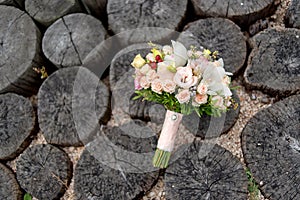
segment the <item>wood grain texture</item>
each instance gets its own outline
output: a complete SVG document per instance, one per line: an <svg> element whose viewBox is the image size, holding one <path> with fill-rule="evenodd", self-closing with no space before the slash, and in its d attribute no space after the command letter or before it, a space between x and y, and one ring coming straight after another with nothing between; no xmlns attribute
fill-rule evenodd
<svg viewBox="0 0 300 200"><path fill-rule="evenodd" d="M37 132L36 115L33 109L31 102L27 99L21 96L11 93L9 93L0 95L0 160L5 160L14 158L28 146L31 140L30 136Z"/></svg>
<svg viewBox="0 0 300 200"><path fill-rule="evenodd" d="M206 144L199 141L196 141L190 145L185 153L177 160L167 168L165 176L166 199L171 200L187 199L191 200L218 199L230 199L243 200L247 199L247 187L248 181L242 165L239 160L228 151L218 145L210 144ZM209 153L205 155L204 153Z"/></svg>
<svg viewBox="0 0 300 200"><path fill-rule="evenodd" d="M225 66L224 67L226 70L235 74L242 68L246 59L247 53L246 43L246 39L243 35L238 26L231 21L227 19L217 18L209 18L205 19L201 19L190 23L184 27L184 32L179 36L178 41L182 42L188 49L192 45L198 47L199 50L201 46L208 49L212 51L218 51L221 58L223 58Z"/></svg>
<svg viewBox="0 0 300 200"><path fill-rule="evenodd" d="M300 1L296 0L292 0L290 4L289 5L288 9L286 13L285 19L287 24L289 27L300 28Z"/></svg>
<svg viewBox="0 0 300 200"><path fill-rule="evenodd" d="M158 177L158 171L148 172L143 171L143 167L140 165L136 165L130 160L128 151L138 153L139 153L144 161L145 157L140 153L150 152L154 151L156 144L156 137L148 138L140 138L129 136L125 130L130 131L134 130L131 123L126 127L105 127L100 134L104 133L107 137L109 142L101 141L96 140L89 144L82 154L75 170L75 183L74 187L76 199L99 199L112 200L117 199L121 200L134 199L139 197L151 188L151 187ZM140 172L134 173L127 171L126 165L128 167L133 167ZM105 154L113 150L114 156L108 156ZM119 151L115 151L112 145L117 146ZM107 147L102 146L103 142L109 146ZM151 156L148 164L151 165ZM105 161L100 159L106 157ZM113 169L110 164L115 166Z"/></svg>
<svg viewBox="0 0 300 200"><path fill-rule="evenodd" d="M261 90L274 96L284 96L297 93L300 91L300 39L299 41L300 31L296 29L267 29L252 38L252 45L253 49L249 58L247 67L244 74L245 82L249 88L253 88Z"/></svg>
<svg viewBox="0 0 300 200"><path fill-rule="evenodd" d="M65 191L70 182L72 170L72 164L66 153L60 149L51 145L45 144L36 145L29 148L18 158L17 163L17 179L23 189L30 194L35 197L39 199L58 199Z"/></svg>
<svg viewBox="0 0 300 200"><path fill-rule="evenodd" d="M68 14L81 11L81 9L78 0L50 0L52 1L44 0L25 0L25 9L29 14L32 17L38 22L44 26L48 26L61 17Z"/></svg>
<svg viewBox="0 0 300 200"><path fill-rule="evenodd" d="M45 33L42 44L44 53L47 58L55 65L59 68L77 66L81 65L86 56L99 44L105 39L106 32L100 21L93 17L89 15L80 13L70 14L58 20L49 27Z"/></svg>
<svg viewBox="0 0 300 200"><path fill-rule="evenodd" d="M187 0L137 0L139 1L133 0L124 1L122 0L108 0L107 4L108 24L110 29L116 34L122 32L121 36L121 42L131 44L133 43L162 40L170 36L179 26L181 24L186 12L187 8ZM147 28L145 27L156 27L156 29L149 28L142 31L136 30L137 29Z"/></svg>
<svg viewBox="0 0 300 200"><path fill-rule="evenodd" d="M269 107L257 113L254 117L249 120L242 133L242 148L247 166L249 167L256 181L261 184L261 189L265 197L269 199L279 200L282 199L300 199L300 136L299 132L300 128L300 95L294 95L276 103Z"/></svg>
<svg viewBox="0 0 300 200"><path fill-rule="evenodd" d="M192 0L193 6L195 11L197 15L204 16L219 17L228 18L236 22L241 25L248 25L254 22L259 19L267 16L272 14L276 8L275 3L276 5L276 0L262 0L258 1L248 0L208 0L204 1L200 0Z"/></svg>
<svg viewBox="0 0 300 200"><path fill-rule="evenodd" d="M2 6L0 8L0 53L1 57L0 62L0 93L13 92L28 96L36 93L41 82L40 76L31 68L40 66L42 62L40 44L41 36L40 32L30 17L24 12L16 8L9 6Z"/></svg>
<svg viewBox="0 0 300 200"><path fill-rule="evenodd" d="M38 119L40 128L44 135L48 143L66 146L81 146L86 138L93 132L94 126L97 126L99 120L106 121L109 102L109 93L107 87L91 72L88 69L80 67L72 67L58 70L50 76L48 78L42 85L38 94Z"/></svg>
<svg viewBox="0 0 300 200"><path fill-rule="evenodd" d="M14 173L8 168L4 165L0 163L0 180L1 184L0 191L0 198L4 200L21 200L22 198L22 193L20 189L20 187L17 181Z"/></svg>

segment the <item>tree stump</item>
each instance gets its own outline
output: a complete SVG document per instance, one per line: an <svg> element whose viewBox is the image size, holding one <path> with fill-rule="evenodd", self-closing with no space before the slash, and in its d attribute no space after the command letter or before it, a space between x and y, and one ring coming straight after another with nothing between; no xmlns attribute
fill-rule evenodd
<svg viewBox="0 0 300 200"><path fill-rule="evenodd" d="M33 69L33 67L40 67L42 61L40 55L41 52L40 47L40 39L41 35L40 32L30 17L24 12L16 8L8 6L0 6L0 53L1 57L0 64L0 93L12 92L29 96L36 93L41 82L40 76Z"/></svg>
<svg viewBox="0 0 300 200"><path fill-rule="evenodd" d="M252 43L253 49L250 55L247 68L244 74L245 81L248 87L252 89L258 89L275 96L284 96L296 93L300 91L300 38L300 30L294 29L284 29L280 30L274 29L268 29L253 37Z"/></svg>
<svg viewBox="0 0 300 200"><path fill-rule="evenodd" d="M171 200L184 199L198 200L199 199L232 199L243 200L247 199L247 187L248 181L242 165L239 160L228 151L218 145L210 144L206 144L199 141L196 141L190 145L185 153L177 160L167 168L165 176L166 198Z"/></svg>
<svg viewBox="0 0 300 200"><path fill-rule="evenodd" d="M45 0L25 0L25 9L29 14L32 17L38 22L44 26L48 26L61 17L68 14L76 12L80 12L81 10L78 0L53 0L49 1Z"/></svg>
<svg viewBox="0 0 300 200"><path fill-rule="evenodd" d="M245 160L253 175L257 183L260 183L261 189L265 197L269 199L300 199L300 142L300 136L299 132L300 128L300 95L294 95L276 103L269 107L257 113L254 117L249 120L242 133L242 148Z"/></svg>
<svg viewBox="0 0 300 200"><path fill-rule="evenodd" d="M66 153L58 148L51 145L42 144L40 145L36 145L27 149L17 160L17 179L23 189L35 197L39 199L57 199L64 193L70 182L71 177L72 173L72 164Z"/></svg>
<svg viewBox="0 0 300 200"><path fill-rule="evenodd" d="M254 22L259 19L263 18L270 15L275 11L276 7L276 0L251 1L247 0L248 1L234 0L214 0L216 1L210 0L205 1L197 0L191 0L196 14L200 16L220 17L224 18L228 18L236 22L241 25L246 26Z"/></svg>
<svg viewBox="0 0 300 200"><path fill-rule="evenodd" d="M246 44L246 40L241 31L239 27L231 21L226 19L218 18L209 18L207 19L201 19L194 22L190 23L184 27L184 31L177 40L181 42L188 48L192 45L198 47L203 47L208 49L212 51L218 51L221 58L223 58L225 66L223 67L228 71L233 73L236 75L238 71L242 68L246 59L247 51Z"/></svg>
<svg viewBox="0 0 300 200"><path fill-rule="evenodd" d="M82 2L84 6L88 12L88 13L93 15L100 19L104 19L107 18L106 12L106 8L107 0L82 0Z"/></svg>
<svg viewBox="0 0 300 200"><path fill-rule="evenodd" d="M9 93L0 95L0 160L12 159L15 157L28 146L31 140L30 136L37 131L36 116L33 108L31 102L27 99L21 96L11 93Z"/></svg>
<svg viewBox="0 0 300 200"><path fill-rule="evenodd" d="M199 116L195 113L183 117L183 121L182 122L183 124L187 129L192 128L195 123L198 123L198 131L194 133L192 129L190 131L197 136L202 138L203 139L208 139L217 137L221 135L222 134L226 134L235 123L237 121L239 113L240 107L240 105L235 110L232 106L229 111L225 113L219 118L209 116L204 114L199 120ZM209 127L211 126L215 126L216 125L215 121L222 120L225 117L224 123L218 122L222 127L218 130L220 128L216 128L213 132L209 131ZM234 99L236 103L240 104L240 99L235 91L233 91L233 99Z"/></svg>
<svg viewBox="0 0 300 200"><path fill-rule="evenodd" d="M24 2L24 0L0 0L0 5L17 6L15 7L23 8Z"/></svg>
<svg viewBox="0 0 300 200"><path fill-rule="evenodd" d="M131 125L129 123L128 127L119 128L119 127L104 128L101 134L105 133L108 138L100 137L91 143L87 145L79 160L75 170L75 183L74 188L76 199L117 199L121 200L130 199L134 199L140 197L147 192L158 178L158 171L148 171L143 167L152 167L151 160L156 144L156 138L138 138L130 136L127 131L132 131ZM132 161L130 155L134 154L137 155L137 162ZM135 164L145 162L146 158L148 162L138 165Z"/></svg>
<svg viewBox="0 0 300 200"><path fill-rule="evenodd" d="M146 120L151 120L150 117L151 107L158 104L151 102L139 100L132 100L135 94L134 93L135 90L134 85L134 78L132 77L134 74L134 68L130 65L136 55L140 54L144 57L151 51L151 47L147 44L135 44L137 45L132 45L122 50L117 54L116 54L111 63L110 70L110 82L112 93L112 99L117 102L113 104L113 107L120 107L124 112L128 114L133 118L141 119Z"/></svg>
<svg viewBox="0 0 300 200"><path fill-rule="evenodd" d="M8 168L4 165L0 163L0 180L1 184L0 191L0 198L3 199L18 200L22 199L22 193L21 191L18 183L13 172Z"/></svg>
<svg viewBox="0 0 300 200"><path fill-rule="evenodd" d="M76 13L65 16L54 23L49 27L45 33L42 44L44 53L47 58L55 65L59 68L66 67L77 66L82 65L82 62L89 53L93 49L100 43L104 40L106 32L100 21L93 17L89 15L80 13Z"/></svg>
<svg viewBox="0 0 300 200"><path fill-rule="evenodd" d="M108 22L109 27L115 34L122 33L119 35L121 43L131 44L135 43L139 43L151 41L157 41L165 39L171 36L174 31L180 26L185 15L187 8L187 0L167 0L155 1L149 0L143 1L127 0L129 1L115 0L108 0L107 4Z"/></svg>
<svg viewBox="0 0 300 200"><path fill-rule="evenodd" d="M300 1L296 0L292 0L287 11L285 18L286 22L289 27L300 28Z"/></svg>
<svg viewBox="0 0 300 200"><path fill-rule="evenodd" d="M92 73L88 69L80 67L72 67L70 68L60 69L47 78L41 87L38 94L38 115L39 125L48 143L64 146L82 146L85 141L94 130L98 124L99 120L106 121L108 116L109 92L106 86Z"/></svg>

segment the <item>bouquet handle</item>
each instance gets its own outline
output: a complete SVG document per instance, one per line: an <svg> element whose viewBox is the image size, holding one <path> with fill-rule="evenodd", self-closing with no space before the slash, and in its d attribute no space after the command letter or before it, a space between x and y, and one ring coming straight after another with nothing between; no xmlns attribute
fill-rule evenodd
<svg viewBox="0 0 300 200"><path fill-rule="evenodd" d="M177 113L169 110L167 110L161 133L158 141L157 148L155 154L153 158L153 166L156 167L162 168L166 168L170 159L171 153L173 150L177 133L179 125L180 125L182 118L183 115L181 113Z"/></svg>

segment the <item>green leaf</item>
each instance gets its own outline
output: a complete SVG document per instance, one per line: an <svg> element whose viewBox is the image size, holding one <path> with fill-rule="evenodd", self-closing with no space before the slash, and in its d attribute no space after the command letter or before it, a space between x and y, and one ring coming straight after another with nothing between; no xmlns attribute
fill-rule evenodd
<svg viewBox="0 0 300 200"><path fill-rule="evenodd" d="M24 196L23 200L32 200L32 196L28 193L27 192Z"/></svg>

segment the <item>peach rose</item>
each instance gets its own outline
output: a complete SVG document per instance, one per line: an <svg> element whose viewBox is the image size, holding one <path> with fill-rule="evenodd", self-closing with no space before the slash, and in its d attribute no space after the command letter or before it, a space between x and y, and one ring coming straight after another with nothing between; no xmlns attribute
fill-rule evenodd
<svg viewBox="0 0 300 200"><path fill-rule="evenodd" d="M200 94L196 94L196 96L194 98L194 102L199 105L207 103L208 96L206 94L202 95Z"/></svg>
<svg viewBox="0 0 300 200"><path fill-rule="evenodd" d="M151 87L152 91L157 92L155 93L161 94L163 89L163 87L161 81L158 79L157 79L153 80L153 82L151 83Z"/></svg>
<svg viewBox="0 0 300 200"><path fill-rule="evenodd" d="M165 80L163 83L163 90L166 92L170 93L174 93L176 88L176 85L173 81L169 80Z"/></svg>
<svg viewBox="0 0 300 200"><path fill-rule="evenodd" d="M208 89L207 85L202 83L200 83L197 87L197 92L201 95L205 95L207 93Z"/></svg>
<svg viewBox="0 0 300 200"><path fill-rule="evenodd" d="M188 90L183 90L181 91L176 95L175 96L179 102L180 104L187 103L190 99L190 91Z"/></svg>
<svg viewBox="0 0 300 200"><path fill-rule="evenodd" d="M150 82L148 82L147 78L144 76L140 78L140 86L145 89L149 88L150 86Z"/></svg>
<svg viewBox="0 0 300 200"><path fill-rule="evenodd" d="M153 69L149 70L147 74L146 73L146 77L148 81L149 83L150 81L150 83L159 77L155 70L151 70Z"/></svg>
<svg viewBox="0 0 300 200"><path fill-rule="evenodd" d="M139 69L140 73L143 73L141 74L146 75L151 68L148 64L146 64Z"/></svg>
<svg viewBox="0 0 300 200"><path fill-rule="evenodd" d="M224 101L223 97L222 97L218 95L212 97L212 102L214 106L220 108L221 109L225 109L224 102Z"/></svg>

